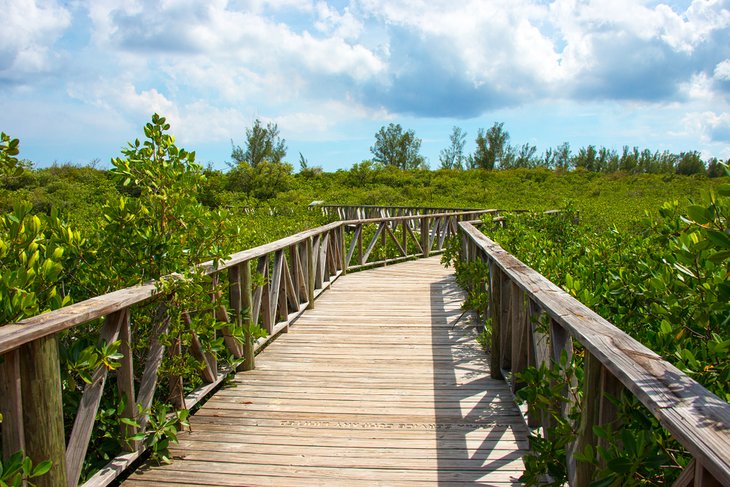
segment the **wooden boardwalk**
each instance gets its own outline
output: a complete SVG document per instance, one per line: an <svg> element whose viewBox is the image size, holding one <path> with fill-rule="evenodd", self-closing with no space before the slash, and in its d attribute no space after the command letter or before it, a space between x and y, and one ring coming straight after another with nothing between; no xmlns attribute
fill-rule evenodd
<svg viewBox="0 0 730 487"><path fill-rule="evenodd" d="M293 326L257 357L257 370L236 375L234 386L218 391L191 419L192 431L179 434L180 444L172 447L173 465L140 468L124 483L131 487L204 485L208 486L279 485L296 486L319 485L326 486L515 485L523 467L521 458L527 449L526 430L506 384L489 377L489 361L474 340L475 331L466 318L453 325L461 313L462 292L455 283L452 270L443 268L436 257L341 276L316 302L316 309L305 313Z"/></svg>

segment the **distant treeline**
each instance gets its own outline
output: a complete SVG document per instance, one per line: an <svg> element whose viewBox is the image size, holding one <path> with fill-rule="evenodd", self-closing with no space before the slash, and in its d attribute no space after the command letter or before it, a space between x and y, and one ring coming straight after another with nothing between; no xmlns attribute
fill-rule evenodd
<svg viewBox="0 0 730 487"><path fill-rule="evenodd" d="M479 129L475 141L477 146L475 152L466 156L463 151L467 134L459 127L454 127L450 136L450 146L440 152L440 167L444 169L470 169L479 168L488 170L501 169L532 168L540 167L563 170L578 169L603 173L623 172L630 174L666 174L673 173L687 175L706 173L711 178L723 176L724 172L719 160L715 158L703 161L699 152L692 151L675 154L668 151L653 151L636 147L624 146L621 153L613 149L591 145L581 148L575 154L571 149L570 144L566 142L555 148L548 148L544 153L539 154L536 146L526 143L520 146L511 146L509 132L504 129L503 123L496 123L488 130Z"/></svg>

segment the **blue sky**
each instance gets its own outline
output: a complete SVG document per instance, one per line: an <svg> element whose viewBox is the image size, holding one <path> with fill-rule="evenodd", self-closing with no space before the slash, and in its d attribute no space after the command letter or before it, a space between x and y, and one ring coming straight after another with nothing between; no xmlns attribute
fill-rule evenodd
<svg viewBox="0 0 730 487"><path fill-rule="evenodd" d="M503 121L513 144L532 143L541 151L568 141L575 150L590 143L619 149L624 145L671 151L700 150L705 157L730 158L730 0L656 1L602 0L349 0L328 1L308 0L167 0L156 2L140 0L0 0L4 23L0 32L0 130L21 139L21 155L39 166L69 162L83 164L98 158L105 165L129 141L142 136L142 127L154 111L169 118L178 145L197 152L199 162L224 169L230 158L231 140L241 145L245 129L257 118L277 123L288 147L288 160L296 164L300 152L313 164L332 171L366 159L378 128L392 122L414 130L423 141L422 153L435 168L453 126L465 128L470 152L478 129Z"/></svg>

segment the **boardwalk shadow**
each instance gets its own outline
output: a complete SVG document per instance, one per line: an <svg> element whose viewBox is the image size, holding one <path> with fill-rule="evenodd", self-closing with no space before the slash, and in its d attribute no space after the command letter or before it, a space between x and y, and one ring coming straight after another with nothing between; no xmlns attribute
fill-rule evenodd
<svg viewBox="0 0 730 487"><path fill-rule="evenodd" d="M527 445L527 432L521 421L506 383L489 378L489 358L475 342L475 323L466 317L455 323L461 314L460 305L464 294L451 276L431 284L430 292L431 306L432 353L434 357L434 370L433 377L436 418L437 455L439 485L502 485L521 485L518 481L520 460Z"/></svg>

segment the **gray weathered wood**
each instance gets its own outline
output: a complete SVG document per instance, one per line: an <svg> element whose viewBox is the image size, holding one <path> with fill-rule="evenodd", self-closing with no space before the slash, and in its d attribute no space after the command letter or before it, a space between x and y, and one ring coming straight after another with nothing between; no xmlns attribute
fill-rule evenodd
<svg viewBox="0 0 730 487"><path fill-rule="evenodd" d="M46 460L51 460L54 464L48 473L33 480L37 487L58 487L67 485L65 457L65 440L62 405L58 344L58 339L56 335L42 337L22 346L20 350L20 368L22 397L33 399L24 401L23 408L23 426L25 434L25 454L30 457L34 465Z"/></svg>
<svg viewBox="0 0 730 487"><path fill-rule="evenodd" d="M255 323L252 312L253 302L251 269L249 261L241 263L242 299L242 303L243 307L246 312L244 316L246 327L250 329ZM242 370L253 370L255 366L254 344L251 336L244 334L244 360L241 366Z"/></svg>
<svg viewBox="0 0 730 487"><path fill-rule="evenodd" d="M68 486L73 487L77 485L79 480L95 421L96 415L101 399L105 382L109 371L104 365L100 365L94 372L90 383L86 385L78 408L73 426L66 449L66 465ZM109 315L106 319L100 333L99 344L108 344L117 341L121 327L126 320L126 309Z"/></svg>
<svg viewBox="0 0 730 487"><path fill-rule="evenodd" d="M471 224L462 221L461 230L495 261L496 265L525 291L550 317L556 324L581 343L587 352L595 356L607 370L647 407L673 435L704 467L718 482L730 484L730 405L707 390L649 349L627 335L570 296L564 291L505 251Z"/></svg>
<svg viewBox="0 0 730 487"><path fill-rule="evenodd" d="M152 338L139 388L136 402L141 406L143 413L138 418L139 429L144 431L149 417L148 412L151 407L158 380L158 371L162 362L165 347L161 342L160 337L168 332L169 324L169 318L165 317L164 305L160 304L156 314L155 323L152 334Z"/></svg>
<svg viewBox="0 0 730 487"><path fill-rule="evenodd" d="M501 293L503 289L502 282L502 273L493 261L489 261L490 277L489 289L490 299L490 313L492 333L491 342L490 367L491 377L494 379L503 379L501 368L502 360L501 356L502 352L502 341L501 336L502 328L500 322L502 315L501 307L502 303Z"/></svg>
<svg viewBox="0 0 730 487"><path fill-rule="evenodd" d="M514 283L512 283L510 308L512 320L511 367L512 378L511 383L514 392L521 388L523 384L517 381L516 375L520 373L527 367L529 362L528 355L528 350L529 334L527 312L524 292Z"/></svg>
<svg viewBox="0 0 730 487"><path fill-rule="evenodd" d="M315 290L316 278L316 270L314 242L313 238L306 239L306 250L307 262L306 262L308 290L308 304L307 309L314 309Z"/></svg>
<svg viewBox="0 0 730 487"><path fill-rule="evenodd" d="M136 397L134 383L134 372L131 331L131 318L129 308L124 310L125 314L121 322L119 333L120 347L119 351L123 356L120 362L120 367L116 370L117 386L120 397L124 398L125 404L121 416L130 420L136 420L137 412L135 399ZM137 451L140 446L139 442L125 440L137 434L137 427L122 423L120 433L122 436L122 443L126 451Z"/></svg>
<svg viewBox="0 0 730 487"><path fill-rule="evenodd" d="M2 430L2 456L5 460L18 451L25 449L25 444L23 423L21 383L19 350L15 349L5 354L0 363L0 413L3 417Z"/></svg>

